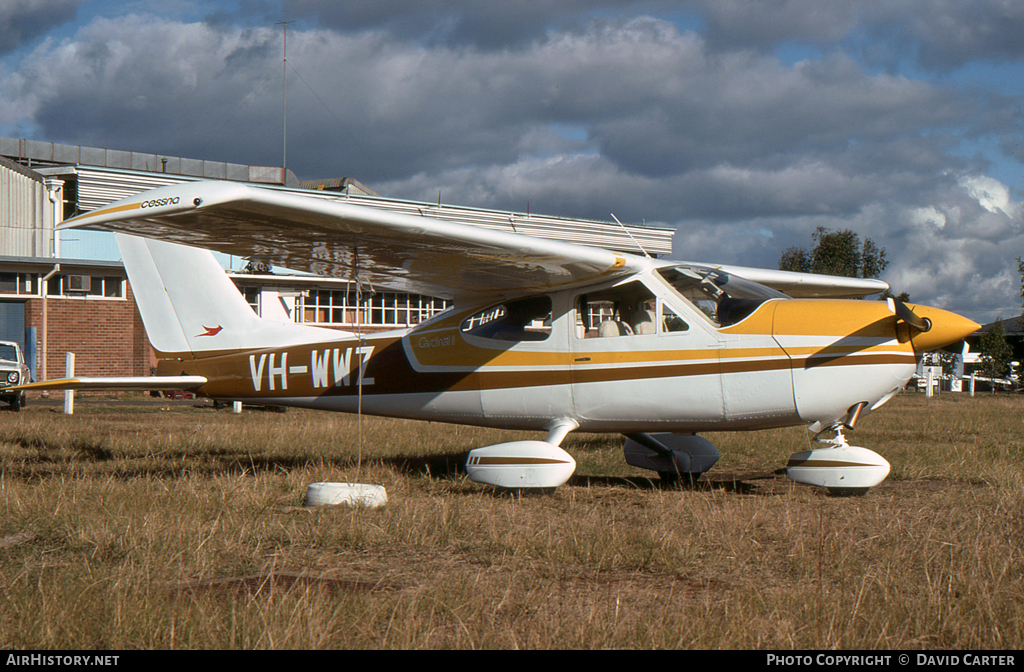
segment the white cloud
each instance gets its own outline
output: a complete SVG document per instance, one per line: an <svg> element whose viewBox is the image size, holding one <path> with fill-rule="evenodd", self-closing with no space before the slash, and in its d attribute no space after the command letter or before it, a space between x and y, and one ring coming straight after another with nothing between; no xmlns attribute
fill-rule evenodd
<svg viewBox="0 0 1024 672"><path fill-rule="evenodd" d="M1012 305L1016 300L1005 284L1007 251L1021 254L1021 207L1004 184L984 175L982 162L955 155L955 132L1012 123L1013 115L978 116L989 110L971 93L936 82L868 71L842 50L789 66L766 50L721 47L726 33L702 34L650 16L600 18L579 18L567 29L522 25L521 39L478 46L463 21L459 41L397 39L408 28L364 26L360 31L288 30L289 60L302 79L289 72L289 166L303 177L354 176L387 195L453 202L554 214L667 224L679 227L680 256L771 267L788 245L810 245L814 227L849 228L885 247L892 263L886 277L916 300L957 307ZM39 128L38 139L257 164L280 162L280 31L126 16L95 20L67 40L44 42L0 83L0 124ZM799 39L839 40L825 25L827 10L804 16L793 29ZM788 0L772 26L781 35L810 0ZM721 5L715 30L743 20L734 1ZM846 27L858 14L835 10Z"/></svg>
<svg viewBox="0 0 1024 672"><path fill-rule="evenodd" d="M918 226L930 225L939 228L945 227L946 223L946 216L941 212L932 206L911 209L910 218L913 223Z"/></svg>
<svg viewBox="0 0 1024 672"><path fill-rule="evenodd" d="M1016 203L1011 200L1010 191L1005 185L993 178L981 175L964 175L959 178L959 182L977 202L989 212L995 214L1001 212L1011 218L1016 218L1020 209L1020 203Z"/></svg>

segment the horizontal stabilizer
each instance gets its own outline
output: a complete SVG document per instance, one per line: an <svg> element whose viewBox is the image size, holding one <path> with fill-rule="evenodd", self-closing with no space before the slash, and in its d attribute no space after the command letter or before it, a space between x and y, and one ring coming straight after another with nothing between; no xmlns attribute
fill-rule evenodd
<svg viewBox="0 0 1024 672"><path fill-rule="evenodd" d="M4 389L33 391L56 390L101 391L137 391L160 390L183 390L194 391L207 383L207 378L200 376L146 376L144 377L81 377L58 379L27 384Z"/></svg>

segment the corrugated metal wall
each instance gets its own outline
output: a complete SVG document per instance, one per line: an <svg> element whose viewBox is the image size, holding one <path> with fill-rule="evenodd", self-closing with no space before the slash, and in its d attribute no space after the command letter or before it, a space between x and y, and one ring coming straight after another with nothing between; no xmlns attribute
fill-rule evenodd
<svg viewBox="0 0 1024 672"><path fill-rule="evenodd" d="M80 166L76 168L78 189L78 207L81 212L97 209L118 200L158 187L184 182L190 180L179 176L125 172Z"/></svg>
<svg viewBox="0 0 1024 672"><path fill-rule="evenodd" d="M52 256L52 236L53 210L42 177L12 162L0 159L0 256L43 257Z"/></svg>

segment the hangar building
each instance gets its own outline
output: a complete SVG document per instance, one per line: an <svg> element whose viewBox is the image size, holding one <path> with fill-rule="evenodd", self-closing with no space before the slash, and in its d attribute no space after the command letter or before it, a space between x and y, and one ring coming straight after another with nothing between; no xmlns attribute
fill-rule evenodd
<svg viewBox="0 0 1024 672"><path fill-rule="evenodd" d="M385 198L351 178L299 181L293 172L280 167L256 166L0 137L0 339L21 342L36 381L63 376L66 352L76 353L76 374L98 376L148 376L155 361L111 233L78 229L60 232L54 228L65 219L154 187L196 180L228 180L400 212L431 217L494 229L636 253L639 245L654 257L671 252L673 229L487 209ZM264 318L370 331L414 325L449 307L443 299L389 291L359 292L345 280L272 269L237 257L222 257L222 263L255 311Z"/></svg>

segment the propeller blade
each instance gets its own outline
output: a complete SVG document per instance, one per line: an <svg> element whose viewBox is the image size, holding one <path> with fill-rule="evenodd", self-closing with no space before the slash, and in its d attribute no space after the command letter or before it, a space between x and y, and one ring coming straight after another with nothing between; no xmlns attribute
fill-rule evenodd
<svg viewBox="0 0 1024 672"><path fill-rule="evenodd" d="M912 328L920 332L926 332L930 330L932 326L931 321L926 318L922 318L914 313L905 303L897 299L893 299L896 316L905 322Z"/></svg>

